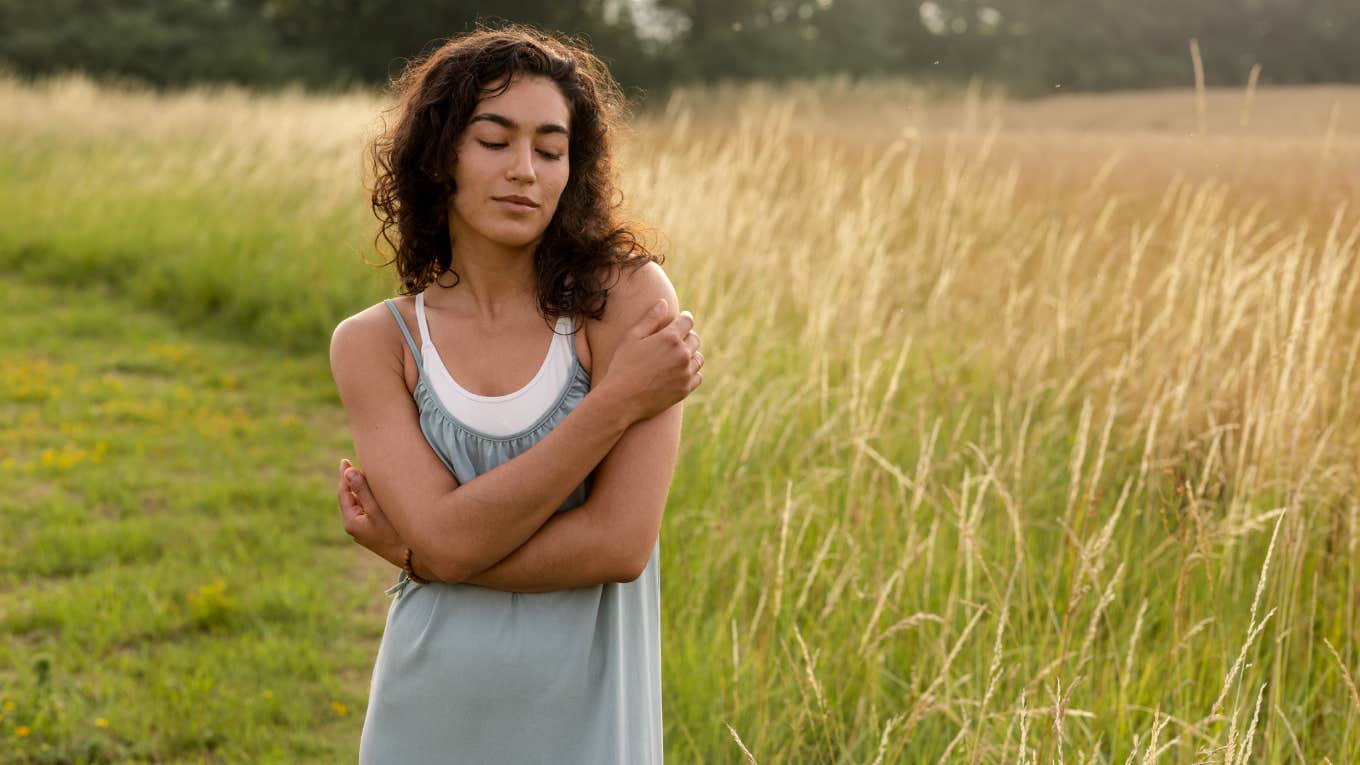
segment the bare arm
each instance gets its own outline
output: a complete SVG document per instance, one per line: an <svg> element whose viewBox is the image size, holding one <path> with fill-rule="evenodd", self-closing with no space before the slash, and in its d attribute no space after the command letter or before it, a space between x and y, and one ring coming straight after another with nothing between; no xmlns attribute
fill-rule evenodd
<svg viewBox="0 0 1360 765"><path fill-rule="evenodd" d="M612 582L630 582L642 573L654 549L679 443L681 403L661 414L632 426L601 465L588 500L583 505L551 517L525 544L491 567L463 582L509 592L545 592ZM406 544L385 519L380 505L360 480L352 494L341 481L339 498L347 529L361 543L396 566L402 566ZM440 580L440 576L413 554L413 569L420 578Z"/></svg>
<svg viewBox="0 0 1360 765"><path fill-rule="evenodd" d="M491 567L529 539L612 449L631 422L683 397L673 380L649 372L662 367L658 359L675 357L673 345L642 331L630 352L629 372L614 386L596 386L564 420L539 442L515 458L461 486L433 453L419 428L418 413L402 379L399 330L384 305L342 322L332 339L332 370L349 418L358 456L365 468L367 482L395 530L414 549L416 558L443 581L460 582ZM654 315L656 326L667 323L665 313Z"/></svg>
<svg viewBox="0 0 1360 765"><path fill-rule="evenodd" d="M594 477L590 498L580 507L552 516L530 539L496 564L460 581L495 589L518 592L539 592L635 579L646 565L655 546L678 449L681 427L681 403L676 403L660 413L632 424L604 459ZM673 309L677 304L675 293L659 267L648 266L619 280L603 320L586 325L594 362L592 380L598 387L629 329L626 319L660 295ZM347 530L363 545L400 567L406 544L385 519L382 506L362 482L352 495L341 481L339 499ZM701 379L702 355L697 353L698 336L690 332L677 341L686 360L685 375L695 387ZM444 579L425 564L419 552L412 557L416 573L424 578Z"/></svg>
<svg viewBox="0 0 1360 765"><path fill-rule="evenodd" d="M656 543L679 442L682 403L662 414L633 426L614 448L597 478L590 499L581 506L554 516L522 546L490 568L469 579L467 583L505 591L542 592L636 579L646 566Z"/></svg>
<svg viewBox="0 0 1360 765"><path fill-rule="evenodd" d="M681 403L662 414L632 426L609 455L596 478L590 499L580 506L552 517L523 545L497 564L462 582L509 592L545 592L636 579L646 566L655 545L679 440ZM341 511L351 534L364 545L399 568L403 563L406 544L385 520L379 504L361 480L355 493L349 493L343 483L340 488ZM442 580L415 554L412 559L414 572L423 579ZM626 480L631 474L640 480Z"/></svg>
<svg viewBox="0 0 1360 765"><path fill-rule="evenodd" d="M635 579L646 566L655 547L678 452L682 422L682 401L653 417L632 424L600 464L588 500L579 507L552 517L523 545L501 561L466 582L505 591L539 592ZM604 379L614 354L627 329L624 319L660 296L671 306L679 306L675 291L659 268L647 267L622 278L610 298L604 320L590 327L594 380ZM687 354L697 349L698 336L691 336ZM696 372L703 360L700 356L691 368Z"/></svg>
<svg viewBox="0 0 1360 765"><path fill-rule="evenodd" d="M459 581L503 558L526 540L565 501L573 487L582 482L622 434L628 423L604 391L593 391L551 432L527 451L462 486L437 457L419 428L418 412L404 384L399 361L385 369L373 369L374 332L368 327L347 323L338 326L332 341L332 371L349 417L357 455L369 485L395 529L421 559L445 581Z"/></svg>

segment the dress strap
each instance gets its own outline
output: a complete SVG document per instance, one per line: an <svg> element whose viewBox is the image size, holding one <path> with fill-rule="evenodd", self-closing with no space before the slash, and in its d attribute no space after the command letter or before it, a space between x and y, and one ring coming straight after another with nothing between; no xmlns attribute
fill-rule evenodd
<svg viewBox="0 0 1360 765"><path fill-rule="evenodd" d="M406 323L399 310L391 299L387 299L383 301L391 311L397 322L413 355L419 369L423 370L423 362L421 350L415 343L410 333ZM422 319L422 328L423 326L423 316Z"/></svg>

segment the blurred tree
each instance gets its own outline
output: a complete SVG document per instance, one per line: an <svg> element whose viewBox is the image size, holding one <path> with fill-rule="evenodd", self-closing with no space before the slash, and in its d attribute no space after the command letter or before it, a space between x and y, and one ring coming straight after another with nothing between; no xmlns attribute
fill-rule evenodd
<svg viewBox="0 0 1360 765"><path fill-rule="evenodd" d="M161 86L227 80L267 86L296 80L310 86L341 86L357 83L380 83L398 71L404 58L415 56L445 38L472 29L477 21L513 20L583 36L623 81L650 85L658 76L643 53L627 6L594 0L578 4L533 0L502 0L492 16L479 10L487 5L462 1L420 2L397 0L53 0L40 4L25 0L0 0L0 63L24 75L77 69L99 76L125 76Z"/></svg>
<svg viewBox="0 0 1360 765"><path fill-rule="evenodd" d="M178 85L201 80L232 80L251 83L274 83L301 77L321 64L321 57L314 51L282 49L276 31L244 5L230 2L205 2L201 0L121 0L117 2L92 2L88 0L48 0L40 4L25 0L0 0L0 61L22 75L71 70L133 78L157 85Z"/></svg>
<svg viewBox="0 0 1360 765"><path fill-rule="evenodd" d="M1263 64L1263 78L1297 82L1339 81L1360 82L1360 3L1351 0L1238 0L1250 10L1252 53Z"/></svg>
<svg viewBox="0 0 1360 765"><path fill-rule="evenodd" d="M1201 19L1210 4L1225 0L1202 0L1190 4L1179 0L1145 0L1135 3L1112 0L995 0L993 7L1005 18L1013 21L1000 36L996 62L1000 71L1024 72L1031 85L1050 88L1089 89L1106 83L1108 87L1188 83L1190 67L1187 41L1201 30Z"/></svg>
<svg viewBox="0 0 1360 765"><path fill-rule="evenodd" d="M1001 16L990 73L1025 82L1034 89L1082 89L1187 85L1193 81L1188 40L1198 38L1208 84L1242 84L1255 63L1263 64L1263 81L1294 82L1353 81L1360 79L1360 47L1354 43L1360 30L1360 4L1350 0L1169 0L988 0L987 7ZM944 8L949 21L972 14L978 4L967 0L938 0L922 4Z"/></svg>
<svg viewBox="0 0 1360 765"><path fill-rule="evenodd" d="M27 75L77 68L98 75L132 77L162 86L221 79L268 86L297 80L312 87L384 82L409 58L481 22L519 21L583 37L625 84L653 88L671 83L756 78L773 79L829 73L910 75L963 79L976 74L1010 83L1020 91L1185 85L1192 81L1187 40L1199 38L1209 84L1242 83L1253 64L1262 63L1265 82L1360 81L1360 3L1353 0L807 0L504 0L494 5L468 0L46 0L0 0L0 65Z"/></svg>
<svg viewBox="0 0 1360 765"><path fill-rule="evenodd" d="M465 1L420 3L407 0L246 0L278 31L285 46L321 51L331 64L328 79L338 83L379 82L397 74L404 59L428 50L445 38L473 29L477 22L515 21L585 37L600 56L627 73L626 80L649 79L646 66L628 65L638 59L640 44L626 9L615 12L598 0L581 3L558 3L541 0L503 0L495 5L495 14L485 12L486 4Z"/></svg>
<svg viewBox="0 0 1360 765"><path fill-rule="evenodd" d="M821 71L839 71L851 74L887 74L911 71L939 71L937 63L947 50L947 41L930 33L924 25L916 2L884 2L880 0L821 0L813 5L817 10L809 18L818 31L813 40L816 50L816 70ZM826 66L835 61L837 66Z"/></svg>

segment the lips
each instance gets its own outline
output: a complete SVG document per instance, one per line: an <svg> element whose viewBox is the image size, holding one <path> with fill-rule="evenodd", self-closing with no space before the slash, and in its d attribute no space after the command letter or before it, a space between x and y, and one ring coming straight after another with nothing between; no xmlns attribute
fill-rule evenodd
<svg viewBox="0 0 1360 765"><path fill-rule="evenodd" d="M535 208L539 207L539 204L523 196L505 196L492 198L497 201L508 202L529 207Z"/></svg>

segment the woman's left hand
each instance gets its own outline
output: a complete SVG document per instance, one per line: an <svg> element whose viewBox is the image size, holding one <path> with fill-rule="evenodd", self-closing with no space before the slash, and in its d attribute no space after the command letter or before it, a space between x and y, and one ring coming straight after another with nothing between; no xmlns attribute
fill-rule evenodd
<svg viewBox="0 0 1360 765"><path fill-rule="evenodd" d="M338 502L345 531L359 544L399 567L403 564L406 545L390 522L383 513L364 476L347 458L340 462L338 490Z"/></svg>

